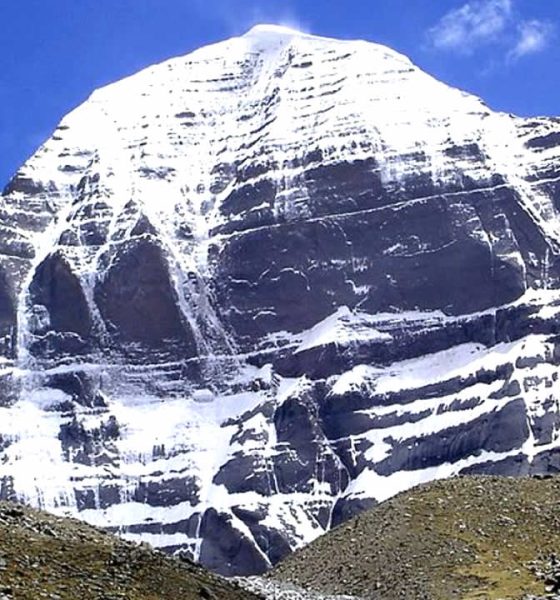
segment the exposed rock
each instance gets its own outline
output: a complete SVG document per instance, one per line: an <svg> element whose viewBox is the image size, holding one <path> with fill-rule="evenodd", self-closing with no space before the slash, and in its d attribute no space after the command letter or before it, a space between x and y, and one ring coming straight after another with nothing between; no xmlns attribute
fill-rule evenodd
<svg viewBox="0 0 560 600"><path fill-rule="evenodd" d="M491 111L481 100L433 80L403 56L383 46L319 38L273 27L257 27L245 35L167 62L100 90L64 119L52 138L22 167L0 199L0 496L76 515L135 540L144 540L228 574L257 574L351 516L416 483L459 473L544 474L560 471L560 289L560 170L559 119L524 119Z"/></svg>
<svg viewBox="0 0 560 600"><path fill-rule="evenodd" d="M159 347L164 341L187 342L186 359L197 351L187 325L183 323L179 306L171 284L169 270L159 246L151 240L142 240L128 244L110 259L110 263L106 266L107 274L97 285L95 291L95 301L111 335L123 343L137 342L150 347Z"/></svg>

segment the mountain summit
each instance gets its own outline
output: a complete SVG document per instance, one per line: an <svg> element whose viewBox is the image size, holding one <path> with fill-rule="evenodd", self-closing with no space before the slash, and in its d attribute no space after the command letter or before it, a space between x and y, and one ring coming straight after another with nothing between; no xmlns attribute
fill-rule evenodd
<svg viewBox="0 0 560 600"><path fill-rule="evenodd" d="M302 31L292 27L278 24L263 23L253 26L245 35L245 37L261 35L271 37L276 35L281 36L300 36L307 35Z"/></svg>
<svg viewBox="0 0 560 600"><path fill-rule="evenodd" d="M60 123L53 135L15 175L0 200L0 495L60 513L70 513L133 539L185 554L223 574L259 573L351 515L414 484L459 473L541 474L559 469L558 347L560 219L560 120L524 119L491 111L480 99L440 83L394 51L376 44L326 39L271 26L257 26L247 34L168 61L98 91Z"/></svg>

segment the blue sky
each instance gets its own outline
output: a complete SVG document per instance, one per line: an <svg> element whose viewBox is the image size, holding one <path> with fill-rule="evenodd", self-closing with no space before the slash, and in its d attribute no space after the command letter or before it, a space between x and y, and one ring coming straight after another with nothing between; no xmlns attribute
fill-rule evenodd
<svg viewBox="0 0 560 600"><path fill-rule="evenodd" d="M258 22L280 23L297 27L316 34L349 39L359 38L386 44L406 54L420 67L442 80L480 96L493 108L522 115L560 115L560 0L0 0L0 189L17 168L50 134L63 115L85 100L94 89L169 57L184 54L202 45L240 34Z"/></svg>

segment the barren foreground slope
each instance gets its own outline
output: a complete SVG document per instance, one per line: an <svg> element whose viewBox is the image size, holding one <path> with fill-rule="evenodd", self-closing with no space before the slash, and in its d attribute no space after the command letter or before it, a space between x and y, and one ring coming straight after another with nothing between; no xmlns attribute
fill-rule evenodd
<svg viewBox="0 0 560 600"><path fill-rule="evenodd" d="M463 477L427 484L401 494L344 524L283 561L271 572L270 576L327 592L390 600L398 598L440 600L461 599L517 599L529 594L544 594L545 586L541 572L546 571L551 554L560 550L560 479Z"/></svg>
<svg viewBox="0 0 560 600"><path fill-rule="evenodd" d="M149 546L132 544L72 519L59 518L14 504L0 503L0 600L35 600L45 598L52 600L197 600L257 600L257 597L191 563L175 560L153 550Z"/></svg>

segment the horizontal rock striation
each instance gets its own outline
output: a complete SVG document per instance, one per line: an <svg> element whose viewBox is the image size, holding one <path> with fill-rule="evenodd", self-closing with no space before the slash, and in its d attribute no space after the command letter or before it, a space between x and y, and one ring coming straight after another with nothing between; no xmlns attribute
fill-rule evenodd
<svg viewBox="0 0 560 600"><path fill-rule="evenodd" d="M560 470L558 385L560 291L560 119L523 119L491 111L481 100L436 81L398 53L376 44L330 40L263 25L247 34L163 63L101 90L64 119L52 136L15 175L0 200L0 498L18 499L60 513L69 512L135 540L185 554L223 574L256 574L352 515L414 484L459 473L528 474Z"/></svg>

